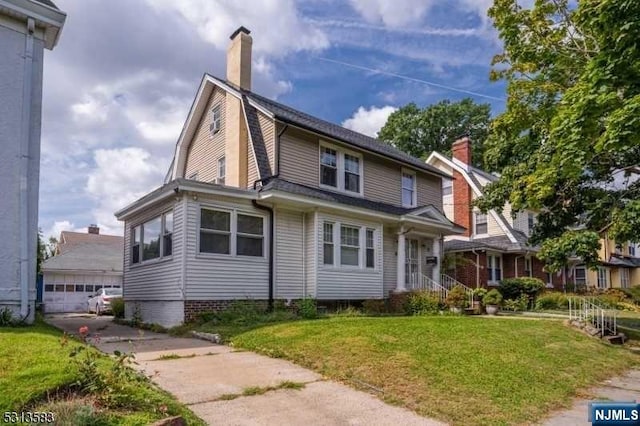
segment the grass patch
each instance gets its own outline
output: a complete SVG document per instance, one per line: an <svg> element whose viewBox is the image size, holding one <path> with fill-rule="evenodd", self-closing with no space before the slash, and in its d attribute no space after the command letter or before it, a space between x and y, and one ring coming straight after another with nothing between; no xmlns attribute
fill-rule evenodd
<svg viewBox="0 0 640 426"><path fill-rule="evenodd" d="M198 356L194 353L187 355L180 355L173 353L169 354L164 354L153 360L156 361L160 361L173 360L187 358L193 358ZM213 355L213 353L208 353L205 355Z"/></svg>
<svg viewBox="0 0 640 426"><path fill-rule="evenodd" d="M259 328L236 336L231 340L234 346L292 360L332 378L354 384L361 382L380 390L385 401L404 406L421 414L461 425L500 425L525 423L544 415L553 409L568 406L577 392L638 364L639 358L626 349L608 345L583 335L555 320L531 320L445 316L441 317L333 318L320 321L301 321Z"/></svg>
<svg viewBox="0 0 640 426"><path fill-rule="evenodd" d="M253 396L262 395L268 392L277 390L281 389L285 389L300 390L305 388L306 384L304 383L288 381L284 381L276 386L272 386L262 387L257 386L245 388L242 393L236 394L225 394L220 396L217 400L232 400L238 398L242 396Z"/></svg>
<svg viewBox="0 0 640 426"><path fill-rule="evenodd" d="M102 375L112 370L119 360L101 354L77 341L69 338L66 345L62 345L63 333L39 320L32 326L0 328L0 411L53 411L57 416L57 424L133 425L150 423L171 415L180 415L191 425L205 425L202 421L170 395L158 388L142 376L132 373L120 383L118 395L111 395L112 406L105 403L104 394L79 387L78 383L83 379L78 366L69 355L74 348L86 347L79 356L89 353L93 354L97 369Z"/></svg>

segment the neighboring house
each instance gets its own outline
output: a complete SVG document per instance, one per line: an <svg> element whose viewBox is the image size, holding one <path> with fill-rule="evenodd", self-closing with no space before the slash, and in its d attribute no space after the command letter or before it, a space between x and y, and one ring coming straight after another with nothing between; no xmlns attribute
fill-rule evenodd
<svg viewBox="0 0 640 426"><path fill-rule="evenodd" d="M44 261L42 265L44 291L43 292L44 311L48 313L55 312L87 312L87 299L102 287L122 287L123 253L124 241L121 236L101 235L99 228L95 225L91 225L88 229L88 233L82 233L63 231L61 235L53 256Z"/></svg>
<svg viewBox="0 0 640 426"><path fill-rule="evenodd" d="M601 246L598 253L600 261L600 265L594 270L586 269L583 265L579 265L573 268L577 271L577 278L574 274L574 280L577 284L600 289L615 288L625 288L640 285L640 245L628 242L622 243L618 243L609 238L608 231L609 230L605 229L600 232L601 238L600 242Z"/></svg>
<svg viewBox="0 0 640 426"><path fill-rule="evenodd" d="M0 246L0 311L7 307L17 319L32 322L34 317L36 294L36 267L39 181L43 56L43 49L53 49L58 41L66 16L49 0L0 0L0 141L3 151L0 161L0 226L3 231L3 242Z"/></svg>
<svg viewBox="0 0 640 426"><path fill-rule="evenodd" d="M235 300L250 300L266 304L277 300L291 301L311 296L322 302L387 298L392 293L422 286L426 279L440 280L441 237L463 231L442 214L442 172L377 140L311 116L251 92L251 36L243 26L233 33L227 56L227 80L205 74L182 131L165 184L115 214L125 225L124 299L128 318L136 312L147 322L174 325L193 318L200 312L223 308Z"/></svg>
<svg viewBox="0 0 640 426"><path fill-rule="evenodd" d="M450 254L452 271L445 272L471 288L497 286L502 279L516 277L535 277L544 281L548 287L561 289L565 278L565 271L552 274L543 271L544 264L536 256L538 249L527 242L536 219L535 213L527 211L519 212L513 217L508 202L501 213L493 209L483 214L473 205L473 201L482 195L483 187L499 178L471 165L472 150L469 138L464 136L452 145L453 159L434 151L427 159L427 164L436 168L454 178L443 181L443 202L444 212L447 217L466 230L463 235L446 237L444 247L445 253Z"/></svg>

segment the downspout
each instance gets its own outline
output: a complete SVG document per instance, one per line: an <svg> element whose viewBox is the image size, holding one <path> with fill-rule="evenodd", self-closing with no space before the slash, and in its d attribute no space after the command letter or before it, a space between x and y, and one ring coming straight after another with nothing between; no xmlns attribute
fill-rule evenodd
<svg viewBox="0 0 640 426"><path fill-rule="evenodd" d="M28 194L29 152L30 139L32 91L33 63L33 54L35 22L33 18L28 18L27 23L27 32L25 42L24 65L23 100L22 123L22 135L20 159L20 188L19 192L20 212L20 239L21 243L20 248L20 311L21 321L26 320L30 313L30 308L28 302L29 278L29 229Z"/></svg>
<svg viewBox="0 0 640 426"><path fill-rule="evenodd" d="M274 221L274 215L273 208L264 205L258 204L256 200L252 199L251 201L253 206L258 209L269 212L269 262L268 307L269 312L273 310L274 300L274 230L275 226ZM265 178L254 181L253 188L256 189L259 182L261 183L270 178Z"/></svg>
<svg viewBox="0 0 640 426"><path fill-rule="evenodd" d="M480 281L479 276L480 270L479 253L476 252L475 249L471 249L472 253L475 254L476 258L476 288L479 288L480 286Z"/></svg>

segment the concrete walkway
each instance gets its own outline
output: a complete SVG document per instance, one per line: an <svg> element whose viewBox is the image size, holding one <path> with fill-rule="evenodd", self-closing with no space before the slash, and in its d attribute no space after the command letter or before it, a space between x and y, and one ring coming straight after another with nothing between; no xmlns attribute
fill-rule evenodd
<svg viewBox="0 0 640 426"><path fill-rule="evenodd" d="M115 350L135 353L137 366L159 386L172 394L208 423L214 425L306 425L420 425L432 426L444 424L421 416L405 409L388 405L375 396L323 378L316 373L284 360L270 358L250 352L237 351L227 346L212 344L198 339L176 338L164 334L142 331L113 323L111 317L100 317L85 315L56 315L45 318L48 322L70 334L78 334L79 327L88 326L91 336L89 341L104 352L111 353ZM284 383L300 389L282 387ZM256 394L270 387L276 389Z"/></svg>

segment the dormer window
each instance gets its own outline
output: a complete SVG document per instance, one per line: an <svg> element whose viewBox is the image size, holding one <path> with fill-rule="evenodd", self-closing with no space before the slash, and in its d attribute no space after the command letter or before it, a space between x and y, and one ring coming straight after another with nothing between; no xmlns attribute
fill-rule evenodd
<svg viewBox="0 0 640 426"><path fill-rule="evenodd" d="M218 133L221 129L221 104L215 104L211 110L211 119L210 130L212 134L214 134Z"/></svg>
<svg viewBox="0 0 640 426"><path fill-rule="evenodd" d="M340 148L330 145L322 144L320 147L320 186L328 187L337 190L355 194L362 195L362 177L363 165L362 156L354 152L344 150Z"/></svg>
<svg viewBox="0 0 640 426"><path fill-rule="evenodd" d="M402 183L402 203L403 207L416 207L417 203L416 190L416 174L410 171L403 170L401 179Z"/></svg>
<svg viewBox="0 0 640 426"><path fill-rule="evenodd" d="M477 212L479 213L475 213L475 234L478 235L483 234L487 234L488 232L488 227L487 216L488 215Z"/></svg>

